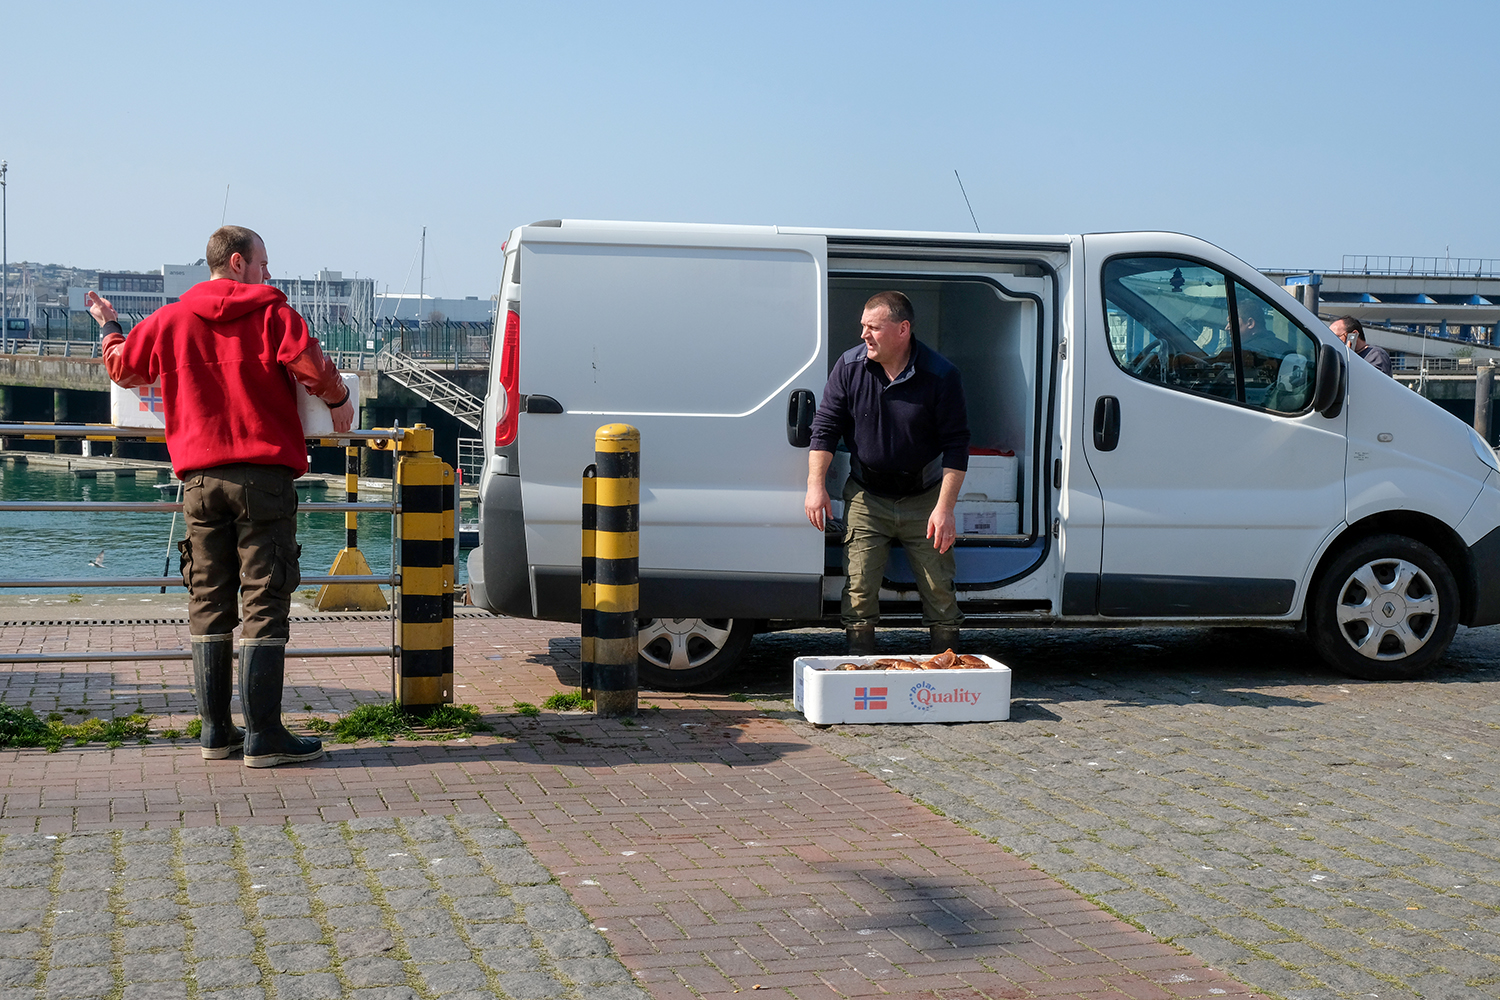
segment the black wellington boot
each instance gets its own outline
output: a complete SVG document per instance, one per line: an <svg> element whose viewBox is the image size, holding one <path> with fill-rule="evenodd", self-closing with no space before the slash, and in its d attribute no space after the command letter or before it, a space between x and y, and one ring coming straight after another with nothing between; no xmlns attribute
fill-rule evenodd
<svg viewBox="0 0 1500 1000"><path fill-rule="evenodd" d="M872 624L864 624L846 628L846 641L848 654L856 656L871 656L876 654L876 627Z"/></svg>
<svg viewBox="0 0 1500 1000"><path fill-rule="evenodd" d="M200 748L203 759L222 759L243 748L246 732L234 725L230 710L234 678L232 658L232 634L192 636L192 647L194 674L194 691L201 722Z"/></svg>
<svg viewBox="0 0 1500 1000"><path fill-rule="evenodd" d="M950 649L957 651L960 644L960 627L955 625L935 625L930 627L930 649L933 654L938 654Z"/></svg>
<svg viewBox="0 0 1500 1000"><path fill-rule="evenodd" d="M261 768L316 759L324 754L321 741L316 738L301 737L287 731L281 721L285 652L284 640L250 640L241 640L239 667L239 683L246 724L244 763L246 767Z"/></svg>

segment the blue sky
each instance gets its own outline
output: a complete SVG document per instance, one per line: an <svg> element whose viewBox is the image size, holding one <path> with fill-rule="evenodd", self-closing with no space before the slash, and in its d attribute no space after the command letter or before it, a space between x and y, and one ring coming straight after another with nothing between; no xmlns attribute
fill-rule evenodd
<svg viewBox="0 0 1500 1000"><path fill-rule="evenodd" d="M602 218L903 229L972 230L953 172L959 170L985 232L1045 233L1168 228L1208 238L1258 266L1336 267L1346 252L1500 258L1500 4L852 3L525 3L340 4L10 3L0 15L0 157L9 162L9 259L140 270L198 258L228 199L228 218L265 235L274 274L292 276L332 267L415 292L419 232L427 225L429 294L488 296L498 284L499 246L509 228L542 218Z"/></svg>

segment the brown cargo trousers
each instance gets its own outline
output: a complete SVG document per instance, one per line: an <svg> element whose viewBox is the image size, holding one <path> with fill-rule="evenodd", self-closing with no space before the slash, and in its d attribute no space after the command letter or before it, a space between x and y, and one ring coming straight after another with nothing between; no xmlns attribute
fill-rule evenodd
<svg viewBox="0 0 1500 1000"><path fill-rule="evenodd" d="M191 636L228 638L239 621L241 598L243 603L242 640L287 640L291 597L301 580L295 518L298 506L294 472L284 466L233 464L189 472L184 479L184 512L188 537L179 543L182 577L189 591L189 624Z"/></svg>
<svg viewBox="0 0 1500 1000"><path fill-rule="evenodd" d="M957 602L955 586L956 562L953 548L939 554L926 535L928 521L942 489L940 484L912 497L890 498L871 493L851 477L841 493L845 504L845 583L842 598L842 623L847 628L878 623L879 617L879 592L893 539L900 539L915 578L922 608L924 626L961 624L964 619Z"/></svg>

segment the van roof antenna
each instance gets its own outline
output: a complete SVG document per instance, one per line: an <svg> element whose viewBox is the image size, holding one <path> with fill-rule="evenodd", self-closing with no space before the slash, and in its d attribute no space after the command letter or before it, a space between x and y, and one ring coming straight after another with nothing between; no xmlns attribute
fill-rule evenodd
<svg viewBox="0 0 1500 1000"><path fill-rule="evenodd" d="M962 183L961 176L956 168L954 172L967 207L969 211L977 233L981 231L965 189Z"/></svg>

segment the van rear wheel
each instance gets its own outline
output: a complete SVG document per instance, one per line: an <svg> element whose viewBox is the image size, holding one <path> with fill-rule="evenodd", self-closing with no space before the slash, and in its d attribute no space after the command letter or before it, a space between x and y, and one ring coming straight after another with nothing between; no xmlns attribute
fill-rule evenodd
<svg viewBox="0 0 1500 1000"><path fill-rule="evenodd" d="M746 648L754 632L751 621L742 619L656 618L641 620L638 626L638 673L641 686L667 690L693 690L712 684L730 671Z"/></svg>
<svg viewBox="0 0 1500 1000"><path fill-rule="evenodd" d="M1446 650L1456 630L1459 603L1457 587L1450 569L1433 550L1414 540L1398 535L1379 535L1360 541L1335 557L1325 571L1314 594L1310 617L1315 645L1325 660L1342 673L1367 680L1411 679L1423 674Z"/></svg>

